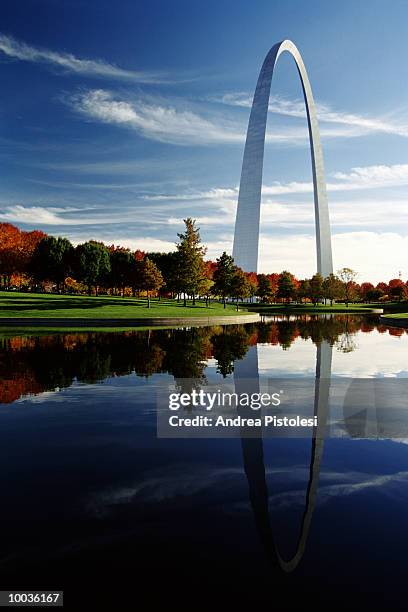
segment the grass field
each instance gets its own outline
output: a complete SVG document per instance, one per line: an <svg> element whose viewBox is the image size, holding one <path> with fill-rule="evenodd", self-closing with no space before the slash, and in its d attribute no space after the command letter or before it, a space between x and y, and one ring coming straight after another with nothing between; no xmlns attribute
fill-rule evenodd
<svg viewBox="0 0 408 612"><path fill-rule="evenodd" d="M406 312L400 312L402 313L398 313L388 314L384 315L384 317L398 318L408 318L408 313Z"/></svg>
<svg viewBox="0 0 408 612"><path fill-rule="evenodd" d="M68 295L40 294L13 292L0 292L0 318L93 318L104 319L130 318L189 317L234 316L248 313L245 309L237 313L235 305L227 305L226 310L219 302L212 302L207 308L204 302L197 301L194 307L190 301L186 307L174 300L164 299L158 301L157 299L151 300L151 307L147 309L147 301L142 299L105 296L93 297Z"/></svg>

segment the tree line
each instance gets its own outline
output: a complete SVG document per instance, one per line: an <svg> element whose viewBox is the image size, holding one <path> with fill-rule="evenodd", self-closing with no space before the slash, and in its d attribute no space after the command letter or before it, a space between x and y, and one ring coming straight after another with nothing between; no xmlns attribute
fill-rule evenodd
<svg viewBox="0 0 408 612"><path fill-rule="evenodd" d="M195 221L189 218L184 220L184 231L178 235L175 251L166 253L136 251L92 240L74 246L67 238L50 236L38 230L26 232L8 223L0 223L0 283L3 290L20 289L31 291L51 291L94 295L103 294L134 296L144 294L150 307L150 296L169 296L187 303L187 299L191 299L194 305L198 297L205 300L207 305L213 297L221 299L225 307L228 300L236 300L237 308L240 301L257 297L263 303L285 302L311 302L315 304L324 299L332 302L339 300L349 303L355 301L369 302L391 300L404 301L408 296L408 285L400 279L395 279L375 285L367 282L360 284L356 282L356 272L349 268L344 268L337 273L324 278L319 273L308 279L298 279L288 271L268 274L246 273L235 265L233 258L225 252L215 261L205 260L206 249L201 242L200 234Z"/></svg>

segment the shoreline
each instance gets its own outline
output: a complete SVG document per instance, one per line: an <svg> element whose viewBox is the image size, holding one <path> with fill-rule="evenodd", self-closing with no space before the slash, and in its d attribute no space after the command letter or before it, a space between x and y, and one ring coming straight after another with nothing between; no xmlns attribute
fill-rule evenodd
<svg viewBox="0 0 408 612"><path fill-rule="evenodd" d="M380 316L380 322L391 327L393 327L408 328L408 317L401 317L385 315L386 316Z"/></svg>
<svg viewBox="0 0 408 612"><path fill-rule="evenodd" d="M67 327L71 328L80 327L125 327L129 328L133 327L160 326L204 326L236 324L260 322L262 317L258 313L251 314L216 316L168 317L136 318L54 318L46 317L42 318L22 317L14 317L0 318L0 327Z"/></svg>

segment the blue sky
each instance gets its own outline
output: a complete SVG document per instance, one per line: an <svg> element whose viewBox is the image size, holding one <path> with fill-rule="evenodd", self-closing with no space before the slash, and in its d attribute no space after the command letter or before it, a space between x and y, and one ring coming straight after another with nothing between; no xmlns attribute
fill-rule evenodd
<svg viewBox="0 0 408 612"><path fill-rule="evenodd" d="M335 2L211 0L88 1L84 0L1 0L0 63L2 94L0 101L0 146L1 164L0 219L27 229L38 228L52 234L68 236L75 243L91 238L144 250L172 250L184 217L191 216L197 219L211 259L225 250L231 251L237 196L246 127L257 74L267 50L280 39L291 38L303 55L318 107L328 186L335 267L352 266L359 272L359 281L408 277L408 80L405 73L408 54L408 2L351 1ZM313 201L307 131L300 85L291 57L281 56L272 88L265 159L260 271L290 270L301 277L315 273Z"/></svg>

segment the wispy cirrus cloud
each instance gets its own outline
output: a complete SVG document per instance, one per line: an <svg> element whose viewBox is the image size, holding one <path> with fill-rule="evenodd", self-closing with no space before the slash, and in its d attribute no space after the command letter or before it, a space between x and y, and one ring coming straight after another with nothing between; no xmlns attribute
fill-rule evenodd
<svg viewBox="0 0 408 612"><path fill-rule="evenodd" d="M67 104L78 113L89 120L118 126L136 131L144 137L161 142L180 145L244 144L247 122L241 118L218 114L194 110L181 106L179 101L167 102L142 99L132 100L124 99L110 91L103 89L93 89L77 93L63 99ZM273 130L266 133L266 142L293 145L302 145L308 142L308 131L306 125L302 128L291 126L275 126ZM326 128L321 130L322 138L354 137L365 134L365 130L358 131L347 125Z"/></svg>
<svg viewBox="0 0 408 612"><path fill-rule="evenodd" d="M47 64L73 74L91 76L99 78L124 80L147 84L150 83L164 83L171 81L166 76L158 73L139 71L124 69L100 59L91 59L79 58L70 53L56 51L32 46L18 40L11 36L0 34L0 51L6 56L15 60L24 61L35 63Z"/></svg>
<svg viewBox="0 0 408 612"><path fill-rule="evenodd" d="M328 181L327 186L328 191L333 192L376 189L391 187L398 187L408 185L408 164L382 165L355 167L348 172L335 172L330 176L338 182ZM238 186L226 188L217 187L208 190L195 192L189 191L177 194L157 194L142 196L148 200L171 200L175 201L210 200L236 200L238 196ZM262 196L268 196L313 193L313 183L292 181L284 183L280 182L262 186Z"/></svg>
<svg viewBox="0 0 408 612"><path fill-rule="evenodd" d="M119 126L135 130L145 137L163 142L175 144L203 144L225 142L243 142L243 133L237 131L236 126L218 125L206 118L188 110L179 110L172 106L148 103L142 100L134 102L118 99L112 92L101 89L94 89L76 94L67 99L68 104L78 113L91 120Z"/></svg>
<svg viewBox="0 0 408 612"><path fill-rule="evenodd" d="M334 110L328 104L316 103L316 107L318 118L321 123L332 123L347 126L355 131L355 135L364 135L372 132L392 134L404 137L408 137L408 120L397 121L384 117L367 117L362 115ZM276 95L270 97L269 108L270 112L286 116L306 119L306 114L303 100L288 100ZM208 100L231 106L246 108L251 108L252 104L252 96L246 92L233 92L217 96L211 96ZM323 135L326 131L322 128Z"/></svg>
<svg viewBox="0 0 408 612"><path fill-rule="evenodd" d="M79 218L79 214L83 212L81 208L67 207L61 207L27 206L19 204L5 206L0 212L0 219L3 221L8 221L16 223L57 226L85 224L95 224L98 222L96 216L88 218Z"/></svg>

